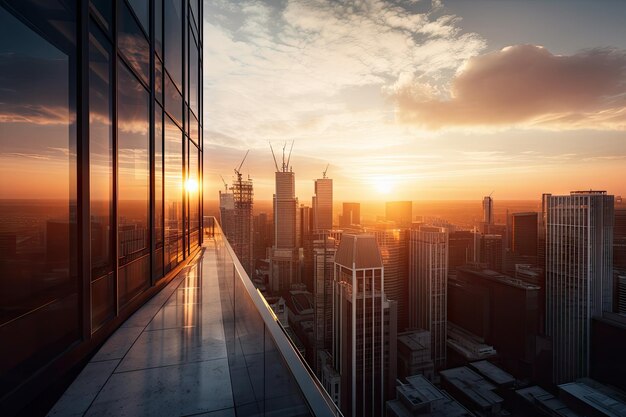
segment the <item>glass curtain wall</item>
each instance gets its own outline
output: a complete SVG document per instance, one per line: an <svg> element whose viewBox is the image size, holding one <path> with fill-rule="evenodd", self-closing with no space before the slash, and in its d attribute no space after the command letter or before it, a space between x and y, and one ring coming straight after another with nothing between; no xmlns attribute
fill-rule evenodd
<svg viewBox="0 0 626 417"><path fill-rule="evenodd" d="M0 363L0 409L16 409L18 401L26 404L39 393L23 388L31 381L44 388L75 364L173 276L171 272L195 251L201 242L202 172L202 3L194 0L0 0L0 169L0 342Z"/></svg>

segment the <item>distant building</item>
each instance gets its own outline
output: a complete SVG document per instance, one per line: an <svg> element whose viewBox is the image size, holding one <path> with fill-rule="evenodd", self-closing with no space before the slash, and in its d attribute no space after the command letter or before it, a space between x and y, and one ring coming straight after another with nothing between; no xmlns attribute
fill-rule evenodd
<svg viewBox="0 0 626 417"><path fill-rule="evenodd" d="M486 359L496 356L497 352L492 346L484 343L484 339L456 325L452 322L448 322L447 342L451 355L448 356L448 366L458 366L466 364L469 362Z"/></svg>
<svg viewBox="0 0 626 417"><path fill-rule="evenodd" d="M275 173L276 192L273 198L274 218L274 242L270 256L270 289L274 292L279 292L289 289L292 283L300 282L299 272L298 227L297 215L298 207L298 201L295 195L295 174L291 171L287 171L287 168L283 162L283 170Z"/></svg>
<svg viewBox="0 0 626 417"><path fill-rule="evenodd" d="M373 416L380 417L384 416L385 402L393 395L397 368L396 347L397 333L396 329L397 311L396 303L387 299L384 290L384 270L382 257L374 236L370 235L348 235L343 236L335 255L333 320L333 351L334 367L341 377L340 390L340 398L341 410L345 416Z"/></svg>
<svg viewBox="0 0 626 417"><path fill-rule="evenodd" d="M621 197L615 201L614 222L614 236L613 247L614 267L626 271L626 204Z"/></svg>
<svg viewBox="0 0 626 417"><path fill-rule="evenodd" d="M448 241L448 234L446 229L421 225L418 230L410 230L409 283L409 327L414 328L420 328L428 330L431 335L431 342L432 358L437 369L444 367L446 362L447 295Z"/></svg>
<svg viewBox="0 0 626 417"><path fill-rule="evenodd" d="M335 255L338 243L334 238L325 233L322 239L317 239L313 241L313 280L314 278L313 292L315 303L315 312L314 317L315 325L314 329L315 347L316 351L324 350L329 351L332 349L332 305L333 283L333 275ZM318 375L321 375L323 365L320 360L318 354L315 366L315 370Z"/></svg>
<svg viewBox="0 0 626 417"><path fill-rule="evenodd" d="M491 196L485 196L483 199L482 207L483 211L483 223L488 224L494 224L494 223L493 200Z"/></svg>
<svg viewBox="0 0 626 417"><path fill-rule="evenodd" d="M480 243L481 237L479 233L474 231L457 231L449 233L449 244L448 269L449 273L454 273L457 267L470 263L474 263L479 261L480 251Z"/></svg>
<svg viewBox="0 0 626 417"><path fill-rule="evenodd" d="M551 417L578 417L578 414L569 409L564 403L548 392L536 385L525 388L516 391L517 396L522 400L520 403L520 410L527 413L526 415L533 415Z"/></svg>
<svg viewBox="0 0 626 417"><path fill-rule="evenodd" d="M431 417L461 417L474 415L444 391L439 389L421 375L414 375L406 378L407 383L401 383L396 388L396 399L388 401L386 406L387 416L392 417L426 416Z"/></svg>
<svg viewBox="0 0 626 417"><path fill-rule="evenodd" d="M518 257L527 257L531 259L536 259L537 255L538 235L538 213L534 212L528 212L524 213L512 213L512 252Z"/></svg>
<svg viewBox="0 0 626 417"><path fill-rule="evenodd" d="M409 231L406 229L377 227L375 228L365 228L366 232L374 235L382 256L383 264L385 271L384 290L387 298L396 302L397 306L397 328L401 331L405 330L408 326L408 247Z"/></svg>
<svg viewBox="0 0 626 417"><path fill-rule="evenodd" d="M315 194L312 198L313 222L312 220L313 229L318 230L328 230L332 229L333 224L333 184L332 179L323 177L325 178L316 179L314 183Z"/></svg>
<svg viewBox="0 0 626 417"><path fill-rule="evenodd" d="M234 220L232 223L227 223L227 229L223 228L229 242L242 265L248 274L251 274L254 269L253 246L253 183L251 179L243 180L241 174L237 174L237 178L233 178L233 182L230 188L233 200Z"/></svg>
<svg viewBox="0 0 626 417"><path fill-rule="evenodd" d="M434 365L431 352L431 336L429 331L421 329L420 330L410 331L399 333L397 345L398 353L398 378L402 379L414 375L422 375L432 381L434 377Z"/></svg>
<svg viewBox="0 0 626 417"><path fill-rule="evenodd" d="M485 339L486 343L495 347L499 354L502 364L516 374L523 376L533 376L536 371L536 339L539 334L539 287L497 272L476 267L465 266L458 269L456 279L448 281L448 320Z"/></svg>
<svg viewBox="0 0 626 417"><path fill-rule="evenodd" d="M361 225L360 210L360 203L343 202L343 210L342 214L340 218L340 227L347 227L353 225Z"/></svg>
<svg viewBox="0 0 626 417"><path fill-rule="evenodd" d="M463 404L471 410L474 410L486 416L497 416L501 412L504 399L494 392L497 387L493 384L486 380L476 372L466 367L459 367L441 371L442 387L449 392Z"/></svg>
<svg viewBox="0 0 626 417"><path fill-rule="evenodd" d="M397 226L405 227L406 226L410 226L413 220L412 213L412 201L393 201L391 202L386 202L386 208L385 217L387 221L391 221L395 222Z"/></svg>
<svg viewBox="0 0 626 417"><path fill-rule="evenodd" d="M559 399L571 409L580 415L592 417L601 417L626 416L626 397L623 392L619 392L607 386L600 384L593 380L587 378L583 378L571 383L559 385Z"/></svg>
<svg viewBox="0 0 626 417"><path fill-rule="evenodd" d="M614 205L613 196L607 194L603 191L574 191L565 196L545 195L546 243L546 332L553 340L553 379L555 383L564 383L589 375L591 324L592 317L600 317L604 311L612 311L613 274L613 237Z"/></svg>
<svg viewBox="0 0 626 417"><path fill-rule="evenodd" d="M502 272L503 268L503 258L504 250L503 246L504 240L502 235L494 234L486 234L481 237L480 258L481 262L487 265L489 269L496 270L494 271Z"/></svg>
<svg viewBox="0 0 626 417"><path fill-rule="evenodd" d="M253 217L253 251L255 260L264 259L268 259L268 248L271 248L272 244L272 231L273 233L272 221L268 217L267 213L260 213Z"/></svg>

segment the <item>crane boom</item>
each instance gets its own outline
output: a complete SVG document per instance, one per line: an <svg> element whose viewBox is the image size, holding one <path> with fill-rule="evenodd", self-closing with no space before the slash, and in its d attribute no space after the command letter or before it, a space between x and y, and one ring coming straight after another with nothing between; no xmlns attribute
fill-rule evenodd
<svg viewBox="0 0 626 417"><path fill-rule="evenodd" d="M241 181L241 175L240 170L243 165L243 164L245 161L249 152L249 150L248 150L245 155L238 168L235 168L234 171L236 174L239 181Z"/></svg>
<svg viewBox="0 0 626 417"><path fill-rule="evenodd" d="M329 166L329 164L327 164L326 168L323 172L323 178L325 179L328 177L326 176Z"/></svg>
<svg viewBox="0 0 626 417"><path fill-rule="evenodd" d="M272 154L276 169L276 172L280 171L279 170L276 159L275 154L272 146L270 141L269 143Z"/></svg>

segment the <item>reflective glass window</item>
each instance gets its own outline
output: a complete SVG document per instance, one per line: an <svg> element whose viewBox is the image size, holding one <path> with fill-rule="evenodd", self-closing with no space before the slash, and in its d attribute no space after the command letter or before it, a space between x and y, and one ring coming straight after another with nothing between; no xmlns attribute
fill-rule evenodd
<svg viewBox="0 0 626 417"><path fill-rule="evenodd" d="M0 194L0 397L20 384L40 367L64 351L79 338L79 307L77 266L76 193L76 87L75 5L69 2L63 4L52 1L43 6L30 1L11 2L12 13L0 4ZM18 15L21 10L30 20L28 26ZM54 15L48 14L55 7Z"/></svg>
<svg viewBox="0 0 626 417"><path fill-rule="evenodd" d="M182 9L181 0L165 0L164 23L164 58L165 67L170 74L178 88L182 91L182 78L183 71L182 48L183 42Z"/></svg>
<svg viewBox="0 0 626 417"><path fill-rule="evenodd" d="M166 110L171 117L182 127L182 98L180 93L177 89L174 84L171 80L169 76L165 76L165 106Z"/></svg>
<svg viewBox="0 0 626 417"><path fill-rule="evenodd" d="M155 53L155 97L157 101L161 104L163 103L163 74L162 63Z"/></svg>
<svg viewBox="0 0 626 417"><path fill-rule="evenodd" d="M149 132L149 95L145 89L121 61L118 68L118 209L118 252L120 269L130 265L149 253L149 200L150 196L149 185L150 171L149 148L150 139ZM118 279L120 299L127 301L142 290L149 282L148 275L148 268L135 266L129 267L133 274L121 271ZM138 277L137 273L145 274Z"/></svg>
<svg viewBox="0 0 626 417"><path fill-rule="evenodd" d="M182 260L183 248L183 216L182 212L183 208L182 202L183 194L183 150L182 143L183 135L180 129L169 117L165 117L165 133L164 160L165 174L164 178L165 194L164 208L165 210L164 218L165 232L165 270L168 271L176 265Z"/></svg>
<svg viewBox="0 0 626 417"><path fill-rule="evenodd" d="M199 177L199 149L191 142L189 142L189 169L187 174L186 189L189 206L189 211L190 249L192 249L199 244L199 226L200 222L199 215L200 175Z"/></svg>
<svg viewBox="0 0 626 417"><path fill-rule="evenodd" d="M154 205L155 209L154 222L154 235L156 251L154 257L154 278L160 278L163 274L163 182L163 109L157 104L155 108L154 148L154 165L155 169L154 176Z"/></svg>
<svg viewBox="0 0 626 417"><path fill-rule="evenodd" d="M190 38L191 40L189 50L189 105L192 111L196 114L198 114L198 104L199 96L198 91L199 87L199 71L198 48L197 44L192 35Z"/></svg>
<svg viewBox="0 0 626 417"><path fill-rule="evenodd" d="M113 2L110 0L91 0L92 10L99 19L98 19L104 26L107 31L110 31L113 14Z"/></svg>
<svg viewBox="0 0 626 417"><path fill-rule="evenodd" d="M112 229L113 225L113 175L112 86L111 45L95 26L89 41L89 103L90 115L89 119L90 141L90 201L91 219L91 281L106 280L106 283L92 284L92 330L96 329L107 319L112 317L115 307L115 301L112 295L114 262L114 254L113 250L114 236Z"/></svg>
<svg viewBox="0 0 626 417"><path fill-rule="evenodd" d="M154 2L155 12L154 10L155 20L155 50L159 57L163 58L163 0L155 0Z"/></svg>
<svg viewBox="0 0 626 417"><path fill-rule="evenodd" d="M119 47L124 56L131 67L143 81L145 84L149 84L150 60L150 54L149 45L147 40L125 2L122 1L120 8L120 31L118 39Z"/></svg>
<svg viewBox="0 0 626 417"><path fill-rule="evenodd" d="M146 33L149 34L149 0L128 0L138 19Z"/></svg>

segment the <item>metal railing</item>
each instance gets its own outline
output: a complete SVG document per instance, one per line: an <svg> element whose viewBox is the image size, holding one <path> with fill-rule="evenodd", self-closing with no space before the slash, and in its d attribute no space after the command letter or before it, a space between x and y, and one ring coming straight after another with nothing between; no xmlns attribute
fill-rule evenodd
<svg viewBox="0 0 626 417"><path fill-rule="evenodd" d="M290 340L285 330L261 293L257 290L225 237L217 220L212 216L204 216L205 245L215 244L225 330L232 384L239 387L234 393L235 405L243 404L247 407L256 406L256 413L270 415L329 416L342 416L340 411Z"/></svg>

